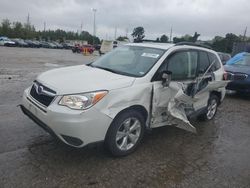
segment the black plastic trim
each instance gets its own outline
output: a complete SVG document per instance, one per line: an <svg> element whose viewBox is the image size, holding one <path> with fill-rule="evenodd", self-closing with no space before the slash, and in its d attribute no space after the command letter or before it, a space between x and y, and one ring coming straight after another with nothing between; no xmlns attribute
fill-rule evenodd
<svg viewBox="0 0 250 188"><path fill-rule="evenodd" d="M34 115L27 109L22 105L20 105L20 107L23 113L36 123L36 124L42 128L47 132L54 137L58 139L58 137L53 131L53 130L44 123Z"/></svg>

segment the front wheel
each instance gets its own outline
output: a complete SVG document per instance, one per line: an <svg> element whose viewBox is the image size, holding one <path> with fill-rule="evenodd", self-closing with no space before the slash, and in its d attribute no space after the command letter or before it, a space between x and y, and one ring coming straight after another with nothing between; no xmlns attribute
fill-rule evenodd
<svg viewBox="0 0 250 188"><path fill-rule="evenodd" d="M115 156L124 156L129 154L133 152L137 147L141 141L143 137L145 129L145 119L142 115L142 114L134 110L130 110L123 112L115 118L110 127L107 134L105 141L106 146L109 151Z"/></svg>
<svg viewBox="0 0 250 188"><path fill-rule="evenodd" d="M209 120L213 119L216 114L219 102L219 98L215 95L211 95L208 101L208 103L207 108L205 113L200 116L200 119L203 120Z"/></svg>

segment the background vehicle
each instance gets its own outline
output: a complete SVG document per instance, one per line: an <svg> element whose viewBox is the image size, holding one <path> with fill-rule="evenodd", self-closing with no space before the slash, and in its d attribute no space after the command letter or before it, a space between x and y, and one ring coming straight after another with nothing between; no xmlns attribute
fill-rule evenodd
<svg viewBox="0 0 250 188"><path fill-rule="evenodd" d="M28 45L29 47L34 48L39 48L40 47L40 43L36 41L29 40L25 40L25 41Z"/></svg>
<svg viewBox="0 0 250 188"><path fill-rule="evenodd" d="M86 49L88 53L92 54L94 52L95 48L91 45L81 45L83 46L79 45L75 45L72 49L72 52L75 53L83 53L85 48L85 51Z"/></svg>
<svg viewBox="0 0 250 188"><path fill-rule="evenodd" d="M123 156L133 152L140 143L147 128L154 128L168 125L172 125L191 132L196 132L196 128L187 119L198 116L206 120L211 120L216 114L218 105L222 102L225 95L225 88L226 82L223 81L224 70L217 52L197 46L186 45L133 43L116 48L89 65L74 66L51 70L40 75L34 82L32 86L25 90L21 107L24 113L46 130L57 137L70 146L82 147L88 144L103 141L111 153L116 156Z"/></svg>
<svg viewBox="0 0 250 188"><path fill-rule="evenodd" d="M12 42L13 40L16 44L16 46L21 47L28 47L28 44L22 39L12 39Z"/></svg>
<svg viewBox="0 0 250 188"><path fill-rule="evenodd" d="M228 72L228 76L231 81L232 79L232 82L228 83L226 89L231 90L233 90L239 92L250 92L250 53L240 53L235 56L229 61L227 65L224 66L225 70Z"/></svg>
<svg viewBox="0 0 250 188"><path fill-rule="evenodd" d="M16 46L16 43L8 38L9 37L0 37L0 46L6 46L11 47Z"/></svg>
<svg viewBox="0 0 250 188"><path fill-rule="evenodd" d="M225 65L228 60L231 59L231 55L227 53L218 52L218 54L220 58L223 65Z"/></svg>
<svg viewBox="0 0 250 188"><path fill-rule="evenodd" d="M59 42L53 42L51 43L55 45L57 49L63 49L63 45L58 43Z"/></svg>
<svg viewBox="0 0 250 188"><path fill-rule="evenodd" d="M74 46L69 43L62 43L64 49L72 49Z"/></svg>

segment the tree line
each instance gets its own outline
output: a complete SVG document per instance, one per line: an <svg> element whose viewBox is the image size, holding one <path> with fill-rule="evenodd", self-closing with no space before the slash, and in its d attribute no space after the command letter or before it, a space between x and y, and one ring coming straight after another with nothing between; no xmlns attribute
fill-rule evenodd
<svg viewBox="0 0 250 188"><path fill-rule="evenodd" d="M134 42L140 42L144 41L159 42L166 43L171 42L175 43L184 42L192 42L196 43L197 42L201 43L210 47L214 50L216 51L228 53L232 53L234 43L239 42L250 42L250 37L248 37L231 33L227 33L224 37L220 36L215 36L212 40L208 41L197 41L200 36L196 31L193 36L187 34L183 36L179 37L175 37L174 36L173 41L169 41L169 39L167 35L163 34L162 36L158 37L154 40L150 40L144 39L145 37L145 31L143 27L140 26L135 28L134 29L131 35L133 36Z"/></svg>
<svg viewBox="0 0 250 188"><path fill-rule="evenodd" d="M65 31L60 29L54 30L37 31L34 26L29 23L13 22L11 22L7 19L5 19L1 22L0 27L0 36L6 36L10 38L34 39L39 40L51 41L56 41L63 42L69 40L83 40L88 41L89 44L100 44L100 39L90 34L89 32L85 31L79 32L81 33L70 31Z"/></svg>

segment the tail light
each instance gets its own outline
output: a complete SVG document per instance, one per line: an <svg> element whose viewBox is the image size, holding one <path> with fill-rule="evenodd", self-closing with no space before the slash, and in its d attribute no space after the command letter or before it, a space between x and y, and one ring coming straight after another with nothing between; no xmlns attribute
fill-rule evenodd
<svg viewBox="0 0 250 188"><path fill-rule="evenodd" d="M223 74L223 80L228 80L228 74L229 73L225 72Z"/></svg>

